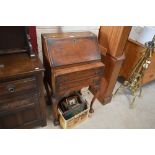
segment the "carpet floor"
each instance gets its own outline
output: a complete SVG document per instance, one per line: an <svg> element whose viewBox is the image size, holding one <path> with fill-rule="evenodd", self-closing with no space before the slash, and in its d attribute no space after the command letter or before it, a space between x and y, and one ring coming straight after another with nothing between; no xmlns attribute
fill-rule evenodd
<svg viewBox="0 0 155 155"><path fill-rule="evenodd" d="M129 106L130 100L131 102L132 97L128 91L126 90L120 90L112 100L109 104L103 106L97 99L94 104L94 108L95 112L89 116L88 120L87 120L76 127L74 128L77 129L142 129L155 128L155 82L152 82L148 84L144 86L143 85L142 97L136 99L134 108L132 110ZM52 121L51 106L47 106L48 118L47 122L47 126L42 128L37 128L40 129L60 129L60 126L54 126ZM83 96L90 104L91 98L92 100L93 95L85 89L81 92L83 92ZM118 81L115 88L115 90L119 87L120 83Z"/></svg>

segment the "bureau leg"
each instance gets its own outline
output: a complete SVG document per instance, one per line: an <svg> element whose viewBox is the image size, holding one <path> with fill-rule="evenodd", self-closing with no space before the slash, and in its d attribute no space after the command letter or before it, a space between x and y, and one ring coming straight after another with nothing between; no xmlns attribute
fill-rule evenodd
<svg viewBox="0 0 155 155"><path fill-rule="evenodd" d="M97 91L94 96L91 102L90 107L89 113L90 111L90 113L94 113L93 105L95 101L95 100L97 97L99 93L99 91Z"/></svg>
<svg viewBox="0 0 155 155"><path fill-rule="evenodd" d="M50 96L51 98L51 93L50 93L47 81L45 77L44 78L44 84L47 95L48 101L47 105L51 105L51 99Z"/></svg>
<svg viewBox="0 0 155 155"><path fill-rule="evenodd" d="M58 112L58 106L59 100L54 97L52 97L52 113L53 111L54 122L53 122L55 126L59 125Z"/></svg>
<svg viewBox="0 0 155 155"><path fill-rule="evenodd" d="M94 96L91 102L90 107L89 113L90 111L90 113L94 113L93 104L96 98L96 96Z"/></svg>

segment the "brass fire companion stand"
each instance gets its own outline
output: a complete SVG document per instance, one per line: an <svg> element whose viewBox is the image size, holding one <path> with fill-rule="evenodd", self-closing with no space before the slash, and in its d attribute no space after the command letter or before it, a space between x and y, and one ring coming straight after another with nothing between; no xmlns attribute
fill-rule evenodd
<svg viewBox="0 0 155 155"><path fill-rule="evenodd" d="M127 81L126 79L123 84L120 85L120 86L115 92L113 96L115 96L117 93L121 88L125 89L125 88L129 89L133 97L133 98L130 104L130 108L134 108L134 103L137 96L140 97L141 95L142 89L141 85L142 86L143 79L144 73L148 68L151 62L151 57L153 56L155 45L155 34L152 40L153 41L150 41L146 43L145 44L146 48L143 52L143 53L138 62L134 67ZM139 92L139 93L136 92L140 91Z"/></svg>

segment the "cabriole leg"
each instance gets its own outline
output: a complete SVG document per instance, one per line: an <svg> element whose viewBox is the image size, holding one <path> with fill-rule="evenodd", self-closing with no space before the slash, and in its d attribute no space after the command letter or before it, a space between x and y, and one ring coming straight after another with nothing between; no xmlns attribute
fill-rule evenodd
<svg viewBox="0 0 155 155"><path fill-rule="evenodd" d="M90 111L90 113L94 113L93 104L96 98L96 96L94 96L91 102L90 107L89 113Z"/></svg>

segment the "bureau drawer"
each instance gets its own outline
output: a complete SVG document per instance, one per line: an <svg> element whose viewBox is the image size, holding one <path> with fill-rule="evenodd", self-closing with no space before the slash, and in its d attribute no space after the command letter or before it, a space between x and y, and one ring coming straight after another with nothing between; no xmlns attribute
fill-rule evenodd
<svg viewBox="0 0 155 155"><path fill-rule="evenodd" d="M56 77L56 82L57 84L70 83L72 80L72 82L81 80L86 79L97 76L100 77L104 76L103 75L104 68L102 67L94 69L93 69L76 72L73 72L68 74L62 75L58 75L60 76Z"/></svg>
<svg viewBox="0 0 155 155"><path fill-rule="evenodd" d="M66 92L70 91L79 90L84 87L86 87L92 85L98 87L100 83L101 78L99 77L91 77L93 78L88 78L84 80L80 80L68 83L63 83L65 84L59 83L61 84L57 86L57 91L55 91L61 94L61 92Z"/></svg>
<svg viewBox="0 0 155 155"><path fill-rule="evenodd" d="M33 78L27 78L19 80L17 80L9 82L5 82L0 84L0 96L13 94L16 93L28 90L31 90L36 89L36 81L35 77L31 77Z"/></svg>

